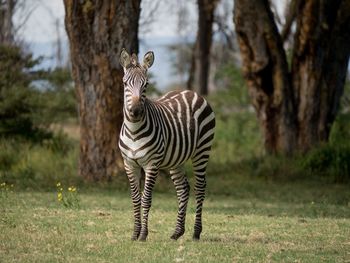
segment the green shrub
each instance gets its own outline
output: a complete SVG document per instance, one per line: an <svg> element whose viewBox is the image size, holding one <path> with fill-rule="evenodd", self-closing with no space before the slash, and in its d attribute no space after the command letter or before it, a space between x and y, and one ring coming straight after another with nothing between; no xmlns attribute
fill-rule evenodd
<svg viewBox="0 0 350 263"><path fill-rule="evenodd" d="M46 149L50 150L55 153L65 155L69 153L73 149L75 145L73 140L67 137L64 133L60 131L52 137L48 139L46 139L42 142L43 146L45 146Z"/></svg>
<svg viewBox="0 0 350 263"><path fill-rule="evenodd" d="M217 72L214 79L216 86L223 88L217 93L212 95L212 99L220 103L216 106L220 106L220 104L225 107L232 106L240 108L245 107L250 107L250 102L246 85L241 73L241 71L234 63L230 63L220 67Z"/></svg>
<svg viewBox="0 0 350 263"><path fill-rule="evenodd" d="M77 119L77 105L73 83L70 74L70 70L67 68L59 68L52 71L46 72L40 85L37 89L37 94L31 98L32 104L36 106L36 110L33 113L33 118L34 122L37 126L44 127L47 129L54 123L64 122L68 119Z"/></svg>
<svg viewBox="0 0 350 263"><path fill-rule="evenodd" d="M35 135L39 130L34 125L32 119L32 113L35 106L31 104L30 98L35 94L35 91L30 88L30 84L33 78L30 72L34 66L38 64L40 60L34 60L31 55L27 55L23 54L19 47L0 45L0 125L0 136L17 135L28 137Z"/></svg>
<svg viewBox="0 0 350 263"><path fill-rule="evenodd" d="M350 182L350 145L338 145L326 144L322 146L314 149L307 154L304 159L302 163L303 168L307 171L318 174L318 175L331 177L335 182Z"/></svg>
<svg viewBox="0 0 350 263"><path fill-rule="evenodd" d="M40 59L33 59L31 54L24 54L19 47L13 46L0 45L0 136L12 137L17 136L39 142L45 139L51 138L52 134L49 128L53 123L60 122L69 118L76 118L77 116L75 96L69 69L58 69L48 72L40 71L35 71L34 67L40 63Z"/></svg>
<svg viewBox="0 0 350 263"><path fill-rule="evenodd" d="M77 175L78 153L78 143L68 138L61 134L46 140L41 144L23 140L14 140L0 139L0 181L13 184L20 188L47 189L51 189L58 181L67 184L77 185L81 183L80 179Z"/></svg>

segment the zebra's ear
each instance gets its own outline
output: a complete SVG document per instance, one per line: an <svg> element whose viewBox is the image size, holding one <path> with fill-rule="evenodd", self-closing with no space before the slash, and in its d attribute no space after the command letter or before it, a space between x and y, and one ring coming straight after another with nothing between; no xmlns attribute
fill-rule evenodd
<svg viewBox="0 0 350 263"><path fill-rule="evenodd" d="M154 55L153 51L150 51L146 53L143 59L143 67L147 69L149 68L153 65L154 59Z"/></svg>
<svg viewBox="0 0 350 263"><path fill-rule="evenodd" d="M130 56L126 50L127 49L123 48L120 55L120 63L123 68L126 69L130 66L131 62L131 60Z"/></svg>

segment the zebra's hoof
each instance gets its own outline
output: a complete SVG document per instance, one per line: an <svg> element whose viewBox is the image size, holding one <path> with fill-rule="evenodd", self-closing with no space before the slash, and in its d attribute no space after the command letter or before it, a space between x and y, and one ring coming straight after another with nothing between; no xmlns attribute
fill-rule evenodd
<svg viewBox="0 0 350 263"><path fill-rule="evenodd" d="M193 236L193 240L195 241L199 241L200 239L200 234L194 233Z"/></svg>
<svg viewBox="0 0 350 263"><path fill-rule="evenodd" d="M134 231L133 236L132 234L131 240L134 241L138 240L138 239L140 235L140 231Z"/></svg>
<svg viewBox="0 0 350 263"><path fill-rule="evenodd" d="M176 232L170 237L172 240L176 240L181 237L184 233L184 231L180 231L182 232Z"/></svg>
<svg viewBox="0 0 350 263"><path fill-rule="evenodd" d="M174 234L170 237L171 239L176 241L179 237L180 236Z"/></svg>
<svg viewBox="0 0 350 263"><path fill-rule="evenodd" d="M138 240L142 242L145 242L147 238L147 236L145 236L141 235Z"/></svg>
<svg viewBox="0 0 350 263"><path fill-rule="evenodd" d="M138 239L140 241L146 241L148 234L148 232L141 232L141 233Z"/></svg>

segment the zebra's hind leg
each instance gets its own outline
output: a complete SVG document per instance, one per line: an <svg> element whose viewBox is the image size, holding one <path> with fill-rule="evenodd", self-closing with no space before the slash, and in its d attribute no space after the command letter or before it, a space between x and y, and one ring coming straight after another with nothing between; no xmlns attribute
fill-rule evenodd
<svg viewBox="0 0 350 263"><path fill-rule="evenodd" d="M193 161L193 169L195 177L195 187L196 209L195 221L193 238L194 240L198 240L200 239L200 235L202 231L202 208L205 197L206 179L205 177L206 173L206 169L209 157L209 155L201 155L196 158L194 158Z"/></svg>
<svg viewBox="0 0 350 263"><path fill-rule="evenodd" d="M180 237L184 234L185 230L185 220L188 201L189 197L189 193L190 187L185 174L183 170L183 167L178 167L180 168L170 170L170 172L171 178L175 186L178 202L178 210L177 221L174 233L172 234L171 239L177 240Z"/></svg>
<svg viewBox="0 0 350 263"><path fill-rule="evenodd" d="M137 240L140 234L141 228L141 201L140 186L141 178L140 169L138 168L131 167L126 164L125 163L125 167L127 175L129 180L131 192L131 196L133 204L134 220L134 230L131 239L133 240Z"/></svg>

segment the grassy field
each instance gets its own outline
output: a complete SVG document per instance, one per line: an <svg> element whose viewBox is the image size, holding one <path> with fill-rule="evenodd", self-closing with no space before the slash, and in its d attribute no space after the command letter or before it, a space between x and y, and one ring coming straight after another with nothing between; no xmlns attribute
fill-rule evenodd
<svg viewBox="0 0 350 263"><path fill-rule="evenodd" d="M154 195L150 218L150 232L147 242L130 242L132 230L132 208L126 181L122 179L118 187L85 187L74 192L80 201L75 201L79 208L66 208L57 199L56 185L52 187L52 191L17 190L15 186L1 186L0 262L350 262L350 193L347 185L325 184L320 182L302 181L285 183L268 181L261 178L245 178L233 175L221 178L208 177L208 195L205 203L204 216L204 228L201 241L195 242L191 241L194 218L194 200L193 193L190 200L185 236L177 241L169 240L175 223L177 206L175 192L171 188L171 184L167 178L160 178ZM63 197L68 197L67 186L64 185Z"/></svg>

